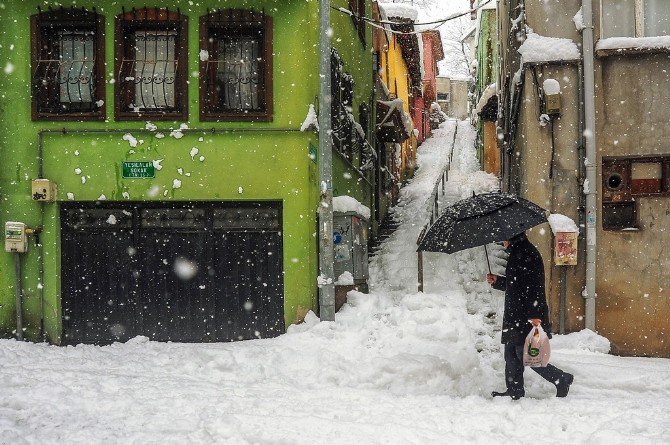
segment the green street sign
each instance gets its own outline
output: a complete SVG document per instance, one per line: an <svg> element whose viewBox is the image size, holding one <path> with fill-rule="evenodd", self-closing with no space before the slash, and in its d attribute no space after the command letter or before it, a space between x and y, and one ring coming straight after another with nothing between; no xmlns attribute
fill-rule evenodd
<svg viewBox="0 0 670 445"><path fill-rule="evenodd" d="M125 179L150 178L155 178L155 168L152 161L135 161L131 162L122 162L122 177Z"/></svg>

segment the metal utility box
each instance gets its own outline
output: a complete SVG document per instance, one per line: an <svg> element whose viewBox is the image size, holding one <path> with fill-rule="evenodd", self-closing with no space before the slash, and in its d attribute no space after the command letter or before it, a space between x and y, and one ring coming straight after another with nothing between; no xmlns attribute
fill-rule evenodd
<svg viewBox="0 0 670 445"><path fill-rule="evenodd" d="M5 252L12 252L23 253L27 252L28 246L27 240L26 227L24 223L10 221L5 223Z"/></svg>
<svg viewBox="0 0 670 445"><path fill-rule="evenodd" d="M54 202L56 199L57 188L55 183L47 179L36 179L32 181L31 193L33 200L37 201Z"/></svg>
<svg viewBox="0 0 670 445"><path fill-rule="evenodd" d="M356 213L352 212L334 212L333 221L334 265L334 275L336 279L345 272L350 272L353 276L354 280L354 284L365 284L369 276L368 269L368 221Z"/></svg>

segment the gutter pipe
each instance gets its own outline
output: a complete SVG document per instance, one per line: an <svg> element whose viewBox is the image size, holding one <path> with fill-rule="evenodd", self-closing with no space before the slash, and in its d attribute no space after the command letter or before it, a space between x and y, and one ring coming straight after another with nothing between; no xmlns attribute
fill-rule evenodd
<svg viewBox="0 0 670 445"><path fill-rule="evenodd" d="M21 254L17 252L14 253L15 271L15 289L16 311L16 321L17 325L16 330L16 336L18 341L23 341L23 325L22 306L23 294L22 281Z"/></svg>
<svg viewBox="0 0 670 445"><path fill-rule="evenodd" d="M331 123L331 50L330 40L332 33L330 26L330 0L320 0L320 51L319 72L320 76L319 107L319 184L320 198L318 212L319 228L318 232L319 238L319 316L322 321L335 321L335 313L334 260L333 243L333 219L332 156Z"/></svg>
<svg viewBox="0 0 670 445"><path fill-rule="evenodd" d="M582 0L582 11L584 27L582 31L583 38L584 80L584 135L586 143L586 156L584 161L586 168L586 183L583 191L586 196L586 283L584 295L585 301L585 327L595 332L596 265L596 223L597 219L596 198L597 177L596 172L596 150L595 97L594 53L592 0Z"/></svg>

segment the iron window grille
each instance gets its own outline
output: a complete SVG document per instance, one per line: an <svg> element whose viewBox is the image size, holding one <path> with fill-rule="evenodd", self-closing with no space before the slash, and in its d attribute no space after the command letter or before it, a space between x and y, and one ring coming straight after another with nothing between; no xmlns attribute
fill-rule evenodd
<svg viewBox="0 0 670 445"><path fill-rule="evenodd" d="M155 120L187 120L187 17L180 14L179 10L173 11L161 8L143 8L121 13L116 18L116 34L115 71L117 75L115 86L116 97L115 110L117 120L140 120L148 118Z"/></svg>
<svg viewBox="0 0 670 445"><path fill-rule="evenodd" d="M273 84L272 80L273 60L273 20L263 12L239 9L227 9L210 12L200 18L200 116L202 121L273 121Z"/></svg>
<svg viewBox="0 0 670 445"><path fill-rule="evenodd" d="M104 96L105 98L104 65L104 17L96 13L95 9L91 11L83 9L61 8L44 11L38 9L38 13L31 16L31 74L32 92L31 107L33 120L101 120L105 118Z"/></svg>

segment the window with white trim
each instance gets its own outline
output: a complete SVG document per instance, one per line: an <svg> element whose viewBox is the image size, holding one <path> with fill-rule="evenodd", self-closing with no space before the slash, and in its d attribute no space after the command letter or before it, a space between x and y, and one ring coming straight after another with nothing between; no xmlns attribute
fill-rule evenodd
<svg viewBox="0 0 670 445"><path fill-rule="evenodd" d="M666 0L601 0L601 34L603 38L614 37L653 37L670 35L670 1Z"/></svg>

